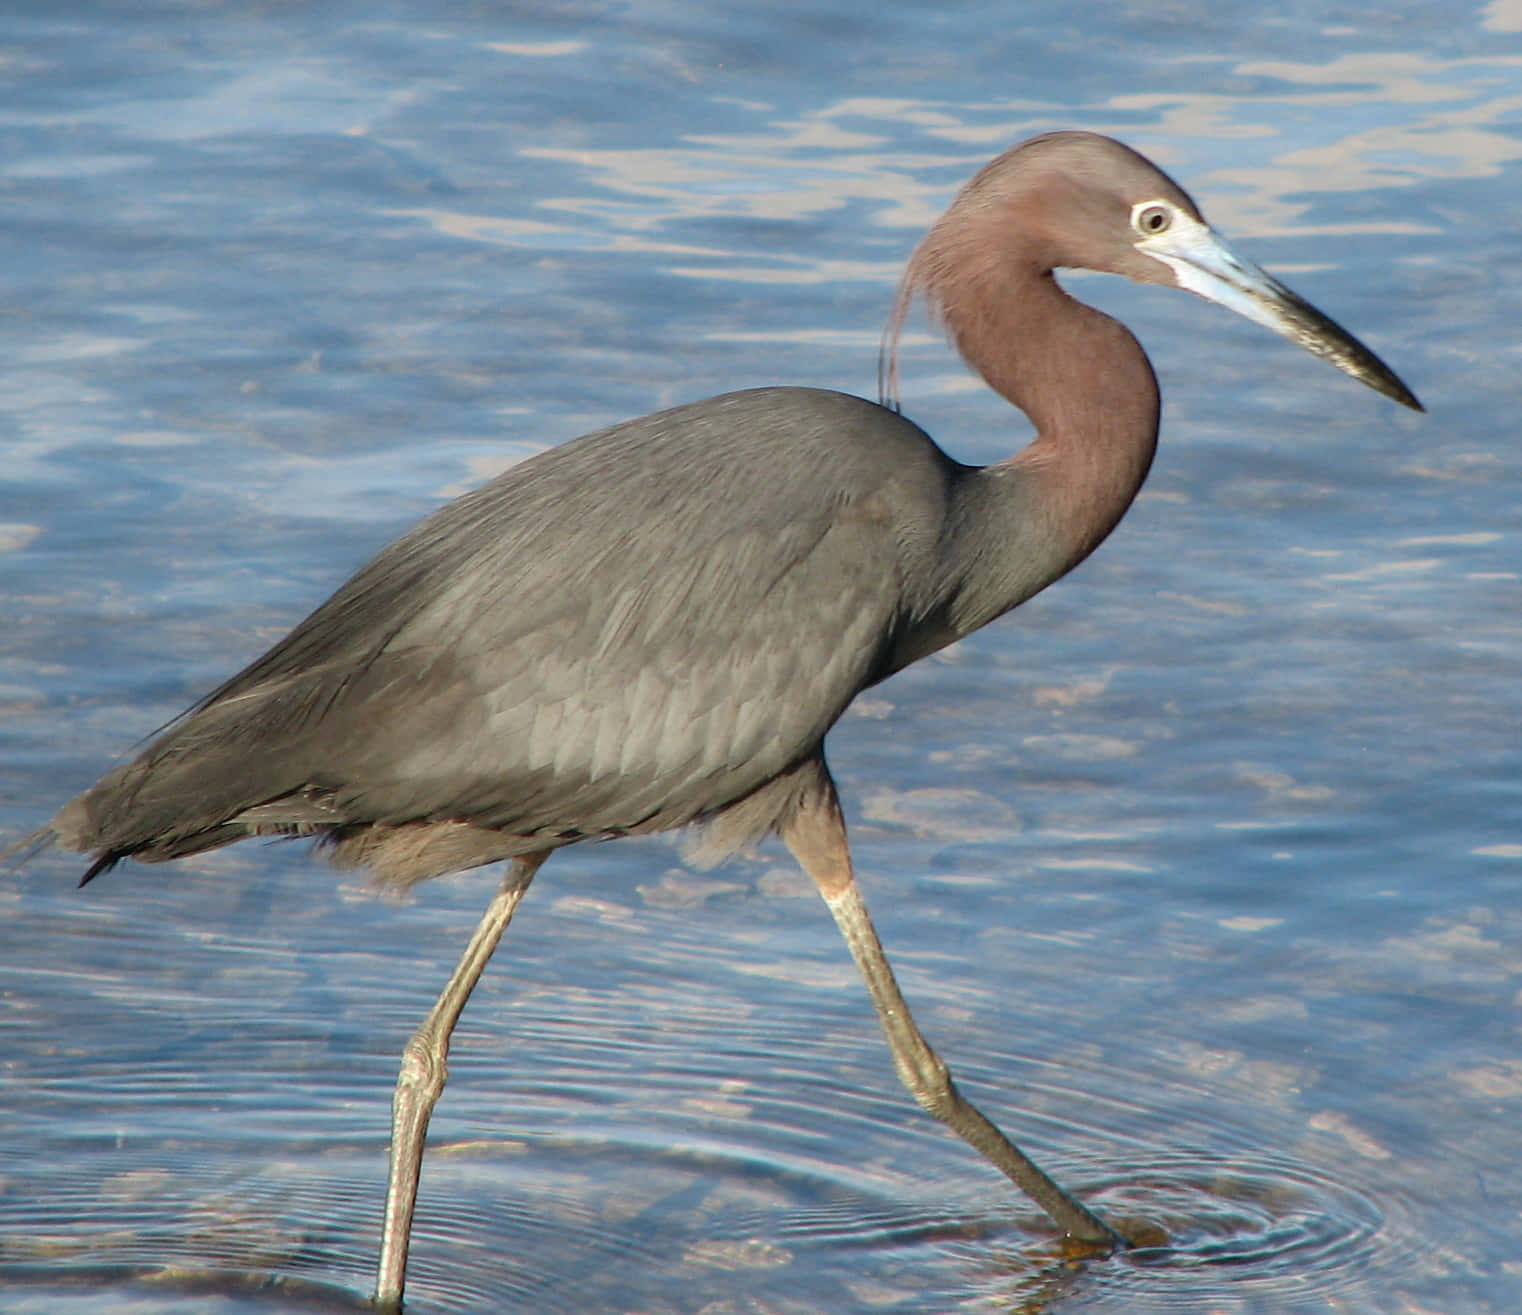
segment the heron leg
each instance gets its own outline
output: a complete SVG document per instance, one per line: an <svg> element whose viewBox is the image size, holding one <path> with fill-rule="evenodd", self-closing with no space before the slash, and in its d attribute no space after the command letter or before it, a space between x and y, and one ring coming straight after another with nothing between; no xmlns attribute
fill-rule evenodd
<svg viewBox="0 0 1522 1315"><path fill-rule="evenodd" d="M814 880L840 929L865 982L889 1046L898 1075L918 1103L998 1167L1072 1238L1109 1249L1127 1247L1128 1242L1058 1185L958 1091L947 1066L921 1034L900 991L869 916L854 875L845 828L836 793L827 772L819 772L820 787L809 792L781 835L806 873Z"/></svg>
<svg viewBox="0 0 1522 1315"><path fill-rule="evenodd" d="M402 1300L409 1243L427 1129L431 1114L448 1078L447 1058L452 1030L529 884L547 856L547 852L515 858L479 924L446 987L404 1049L394 1097L389 1177L375 1303L383 1311L398 1311Z"/></svg>

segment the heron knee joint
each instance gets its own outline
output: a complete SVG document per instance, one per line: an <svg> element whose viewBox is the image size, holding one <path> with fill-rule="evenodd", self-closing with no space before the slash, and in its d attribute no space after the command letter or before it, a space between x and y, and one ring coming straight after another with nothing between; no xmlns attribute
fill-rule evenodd
<svg viewBox="0 0 1522 1315"><path fill-rule="evenodd" d="M424 1094L429 1101L435 1100L444 1087L448 1077L448 1066L446 1057L436 1045L432 1036L421 1031L411 1038L403 1050L398 1080L398 1085Z"/></svg>
<svg viewBox="0 0 1522 1315"><path fill-rule="evenodd" d="M919 1105L939 1119L945 1121L958 1102L957 1092L948 1067L940 1057L932 1053L916 1059L913 1063L904 1065L900 1072L901 1079Z"/></svg>

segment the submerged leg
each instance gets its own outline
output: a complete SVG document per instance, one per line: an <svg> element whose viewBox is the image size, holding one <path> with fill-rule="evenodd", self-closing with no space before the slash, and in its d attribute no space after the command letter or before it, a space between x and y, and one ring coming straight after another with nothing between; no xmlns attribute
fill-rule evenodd
<svg viewBox="0 0 1522 1315"><path fill-rule="evenodd" d="M917 1102L990 1160L1043 1209L1070 1237L1109 1248L1126 1248L1128 1242L1054 1182L959 1093L946 1065L921 1035L900 992L855 881L844 824L829 773L820 768L818 789L810 793L781 833L790 850L820 890L863 976L891 1051L897 1073Z"/></svg>
<svg viewBox="0 0 1522 1315"><path fill-rule="evenodd" d="M409 1242L426 1134L431 1114L447 1079L447 1057L452 1030L526 889L547 855L542 853L515 858L443 992L404 1050L394 1098L389 1178L375 1302L384 1311L398 1310L402 1299Z"/></svg>

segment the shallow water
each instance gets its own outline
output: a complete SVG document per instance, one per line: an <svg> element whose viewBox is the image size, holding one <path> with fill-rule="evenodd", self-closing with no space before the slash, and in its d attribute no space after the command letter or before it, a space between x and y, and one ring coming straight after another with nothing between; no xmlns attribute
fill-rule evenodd
<svg viewBox="0 0 1522 1315"><path fill-rule="evenodd" d="M10 9L0 23L4 303L0 303L0 844L28 832L150 730L271 642L378 546L433 505L528 453L604 423L724 389L783 381L873 393L877 339L905 255L960 182L1002 146L1050 126L1115 132L1169 167L1238 245L1378 349L1430 408L1414 417L1217 308L1092 277L1070 285L1136 327L1166 396L1163 446L1146 493L1097 557L1015 616L869 693L830 738L869 901L910 1002L971 1096L1057 1176L1105 1212L1165 1227L1173 1245L1076 1267L1056 1258L1040 1215L901 1093L848 958L819 902L779 851L698 874L653 840L569 850L541 874L460 1027L425 1169L408 1302L419 1311L797 1312L926 1310L1508 1312L1522 1305L1519 695L1518 212L1522 204L1522 9L1490 7L1019 6L694 6L158 6ZM489 894L489 873L433 883L399 908L284 845L246 845L163 869L127 868L79 893L76 860L50 853L0 882L0 1306L9 1311L356 1310L371 1287L395 1062ZM904 405L962 460L996 460L1026 429L916 321L904 362Z"/></svg>

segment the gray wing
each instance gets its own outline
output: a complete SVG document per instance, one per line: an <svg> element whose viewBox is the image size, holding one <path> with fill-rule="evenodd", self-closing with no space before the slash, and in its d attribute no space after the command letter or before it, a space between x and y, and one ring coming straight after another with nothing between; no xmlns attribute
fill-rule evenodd
<svg viewBox="0 0 1522 1315"><path fill-rule="evenodd" d="M539 456L445 507L383 552L271 651L206 699L139 755L61 811L53 826L65 844L103 857L170 858L257 831L316 830L451 821L557 845L583 836L672 827L726 808L812 753L857 691L880 674L912 597L931 573L955 467L914 425L860 399L797 388L726 395L612 428Z"/></svg>

